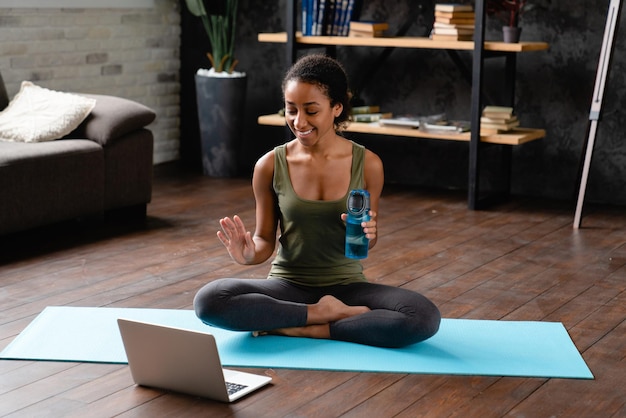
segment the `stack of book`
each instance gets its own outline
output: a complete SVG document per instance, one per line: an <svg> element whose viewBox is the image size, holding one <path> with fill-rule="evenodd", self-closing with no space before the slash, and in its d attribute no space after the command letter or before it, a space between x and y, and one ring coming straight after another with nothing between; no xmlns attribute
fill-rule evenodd
<svg viewBox="0 0 626 418"><path fill-rule="evenodd" d="M349 25L349 36L360 37L383 37L385 34L385 32L389 27L388 23L384 22L375 22L355 21L351 21Z"/></svg>
<svg viewBox="0 0 626 418"><path fill-rule="evenodd" d="M481 121L481 133L486 134L495 134L509 131L519 126L519 121L512 107L496 106L486 106L482 112Z"/></svg>
<svg viewBox="0 0 626 418"><path fill-rule="evenodd" d="M431 36L432 40L455 41L470 41L473 39L475 18L475 14L472 5L468 4L446 3L440 3L435 5L435 19Z"/></svg>
<svg viewBox="0 0 626 418"><path fill-rule="evenodd" d="M388 112L381 112L380 107L375 105L366 105L364 106L356 106L351 109L351 121L354 122L365 122L363 123L378 122L383 119L387 119L393 117L392 113Z"/></svg>
<svg viewBox="0 0 626 418"><path fill-rule="evenodd" d="M305 36L348 36L350 28L350 23L355 0L302 0L302 34Z"/></svg>

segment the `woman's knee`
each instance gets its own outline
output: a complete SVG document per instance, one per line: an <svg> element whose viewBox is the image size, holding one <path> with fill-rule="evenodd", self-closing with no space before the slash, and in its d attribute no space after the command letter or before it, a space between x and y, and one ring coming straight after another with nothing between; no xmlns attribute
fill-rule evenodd
<svg viewBox="0 0 626 418"><path fill-rule="evenodd" d="M428 303L422 304L420 311L414 318L415 330L415 335L419 335L419 342L430 338L438 332L441 321L441 315L439 309L428 299Z"/></svg>
<svg viewBox="0 0 626 418"><path fill-rule="evenodd" d="M435 335L438 331L440 326L441 320L441 315L439 310L433 303L432 309L429 315L425 318L424 331L426 338L430 338Z"/></svg>
<svg viewBox="0 0 626 418"><path fill-rule="evenodd" d="M229 297L232 295L228 288L229 279L218 279L207 284L200 289L196 294L194 298L193 304L196 315L204 322L211 323L213 318L220 317L223 309L227 304Z"/></svg>

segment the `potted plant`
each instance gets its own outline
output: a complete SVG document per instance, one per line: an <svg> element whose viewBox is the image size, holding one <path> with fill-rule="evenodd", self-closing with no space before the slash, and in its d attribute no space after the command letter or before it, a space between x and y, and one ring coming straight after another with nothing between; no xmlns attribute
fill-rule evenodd
<svg viewBox="0 0 626 418"><path fill-rule="evenodd" d="M486 10L488 15L494 15L500 18L505 24L503 27L503 36L504 42L511 43L515 43L519 42L521 31L521 27L518 26L520 17L527 2L526 0L487 0L486 5Z"/></svg>
<svg viewBox="0 0 626 418"><path fill-rule="evenodd" d="M211 69L199 69L195 75L196 93L201 142L203 171L205 175L217 177L231 177L238 174L237 154L241 143L244 114L247 79L244 72L234 71L238 62L234 54L238 0L185 0L187 7L191 14L200 19L207 35L209 43L207 55L211 64Z"/></svg>

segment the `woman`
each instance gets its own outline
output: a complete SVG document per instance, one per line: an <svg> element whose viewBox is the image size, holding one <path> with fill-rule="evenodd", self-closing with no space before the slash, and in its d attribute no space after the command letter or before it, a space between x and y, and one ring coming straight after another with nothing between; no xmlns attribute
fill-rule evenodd
<svg viewBox="0 0 626 418"><path fill-rule="evenodd" d="M383 185L383 166L379 156L337 134L348 120L350 96L345 72L337 61L322 55L308 55L296 62L286 75L282 86L285 103L285 119L296 138L262 156L255 166L252 183L256 204L256 229L252 236L238 216L222 218L217 235L235 262L242 264L256 264L264 262L274 253L278 226L280 226L279 250L273 262L267 279L219 279L204 286L195 297L194 304L198 317L207 324L236 331L253 331L255 335L273 334L332 339L385 347L401 347L427 339L438 331L441 315L433 303L420 294L404 289L366 282L360 262L344 256L346 198L351 189L367 189L370 194L371 220L362 224L371 249L377 243L377 213Z"/></svg>

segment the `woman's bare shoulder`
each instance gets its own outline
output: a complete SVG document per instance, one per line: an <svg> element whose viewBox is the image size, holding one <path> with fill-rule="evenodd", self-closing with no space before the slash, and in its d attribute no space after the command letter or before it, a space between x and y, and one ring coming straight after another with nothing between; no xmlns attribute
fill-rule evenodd
<svg viewBox="0 0 626 418"><path fill-rule="evenodd" d="M365 164L366 168L377 170L383 170L383 164L381 159L377 154L370 150L366 148L365 151Z"/></svg>
<svg viewBox="0 0 626 418"><path fill-rule="evenodd" d="M255 165L255 173L257 170L263 172L267 170L271 170L273 172L274 167L275 151L271 150L260 157L257 161Z"/></svg>

